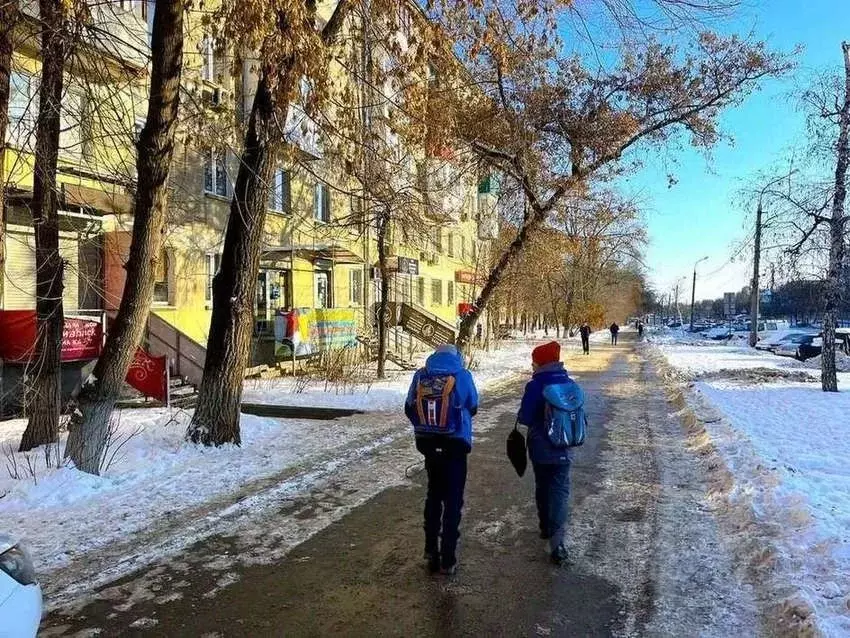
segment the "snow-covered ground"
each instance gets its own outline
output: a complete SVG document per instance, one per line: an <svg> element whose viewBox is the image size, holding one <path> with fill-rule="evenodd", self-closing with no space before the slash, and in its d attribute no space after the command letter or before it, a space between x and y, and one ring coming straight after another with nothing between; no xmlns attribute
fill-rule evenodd
<svg viewBox="0 0 850 638"><path fill-rule="evenodd" d="M252 494L274 485L301 494L343 462L348 463L410 433L400 411L411 373L398 373L394 379L367 387L348 388L344 394L323 393L320 386L292 396L286 381L248 388L245 400L312 405L346 405L377 412L333 421L275 419L243 415L241 422L242 445L208 449L185 442L184 436L191 414L182 410L154 409L128 409L115 414L115 441L106 457L115 458L101 476L86 475L60 460L65 437L47 453L44 448L26 454L15 452L26 422L22 420L0 422L0 454L4 467L0 480L0 529L23 540L32 550L38 571L44 578L82 560L89 564L101 549L125 545L128 554L141 551L133 541L164 529L171 534L184 535L186 544L203 537L203 531L189 530L197 521L220 517L220 512L238 507L250 508L253 515L264 504L252 501ZM530 373L530 352L536 340L516 340L499 349L474 355L472 366L478 385L485 392L513 374ZM127 571L138 564L128 559ZM267 506L280 503L272 498Z"/></svg>
<svg viewBox="0 0 850 638"><path fill-rule="evenodd" d="M751 511L776 554L774 577L797 592L786 606L802 610L802 616L813 611L818 624L827 636L850 636L850 440L846 433L850 422L850 373L839 374L840 393L823 393L820 388L818 370L806 364L751 350L744 345L723 345L668 333L649 333L650 347L663 356L682 378L696 380L691 387L694 408L703 413L705 430L735 481L728 496L733 503L750 503Z"/></svg>
<svg viewBox="0 0 850 638"><path fill-rule="evenodd" d="M320 378L306 383L291 378L246 381L243 400L247 402L276 405L342 408L372 412L399 411L408 390L411 373L390 369L387 380L376 380L370 383L328 383ZM477 384L483 387L492 382L513 374L527 373L530 369L530 351L533 344L545 340L542 331L527 338L511 340L502 343L500 347L489 352L477 350L472 356L471 367ZM425 358L425 353L419 357L417 364L421 366Z"/></svg>

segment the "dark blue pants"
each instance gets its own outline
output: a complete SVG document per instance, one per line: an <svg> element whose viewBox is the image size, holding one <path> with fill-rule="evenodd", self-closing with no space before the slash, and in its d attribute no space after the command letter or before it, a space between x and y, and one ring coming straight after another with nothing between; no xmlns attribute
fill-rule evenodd
<svg viewBox="0 0 850 638"><path fill-rule="evenodd" d="M550 549L553 551L564 542L568 512L569 484L570 464L551 464L533 463L536 487L535 494L539 520L540 530L550 536Z"/></svg>
<svg viewBox="0 0 850 638"><path fill-rule="evenodd" d="M425 548L427 552L440 557L442 567L450 567L456 563L456 552L467 471L467 456L463 453L434 452L425 455L425 466L428 478L428 485L424 512ZM438 547L438 536L441 536L441 543Z"/></svg>

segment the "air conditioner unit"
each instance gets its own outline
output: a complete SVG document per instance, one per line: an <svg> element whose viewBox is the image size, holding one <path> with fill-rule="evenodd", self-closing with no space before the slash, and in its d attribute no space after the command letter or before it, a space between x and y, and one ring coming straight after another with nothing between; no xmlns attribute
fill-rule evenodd
<svg viewBox="0 0 850 638"><path fill-rule="evenodd" d="M211 95L211 105L214 107L223 107L230 103L232 98L230 91L221 87L215 87Z"/></svg>

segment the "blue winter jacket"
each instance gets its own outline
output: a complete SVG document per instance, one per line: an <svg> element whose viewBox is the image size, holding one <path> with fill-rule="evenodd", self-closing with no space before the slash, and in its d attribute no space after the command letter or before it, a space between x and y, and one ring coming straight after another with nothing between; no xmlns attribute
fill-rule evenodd
<svg viewBox="0 0 850 638"><path fill-rule="evenodd" d="M557 448L550 443L545 429L544 418L545 401L543 395L543 391L546 386L554 384L564 383L570 380L567 372L561 361L540 366L526 386L518 416L519 423L528 427L527 443L529 456L532 463L543 464L570 464L569 449Z"/></svg>
<svg viewBox="0 0 850 638"><path fill-rule="evenodd" d="M415 398L420 376L425 373L430 374L450 374L455 376L456 381L455 392L462 411L461 427L457 432L447 437L443 435L434 435L443 438L452 438L462 442L465 453L471 451L472 439L472 417L476 414L478 407L478 394L471 374L464 366L462 358L455 348L443 346L428 357L424 368L417 370L412 379L405 404L405 413L410 419L415 409ZM420 439L432 437L416 437Z"/></svg>

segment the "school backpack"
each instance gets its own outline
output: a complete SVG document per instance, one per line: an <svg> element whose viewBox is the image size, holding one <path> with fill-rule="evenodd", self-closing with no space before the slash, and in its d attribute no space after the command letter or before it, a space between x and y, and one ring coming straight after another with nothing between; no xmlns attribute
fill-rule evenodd
<svg viewBox="0 0 850 638"><path fill-rule="evenodd" d="M419 377L415 391L414 404L411 419L416 435L455 435L461 428L462 410L459 406L456 388L456 379L454 375L448 374L423 374Z"/></svg>
<svg viewBox="0 0 850 638"><path fill-rule="evenodd" d="M544 423L548 439L552 446L559 448L577 447L583 444L586 436L587 420L584 408L584 395L582 390L576 382L570 380L566 382L546 386L543 391L545 405L544 410Z"/></svg>

